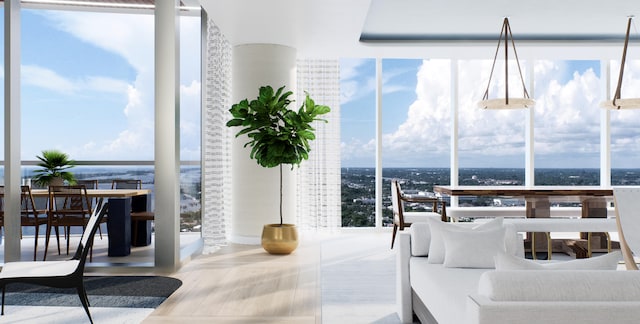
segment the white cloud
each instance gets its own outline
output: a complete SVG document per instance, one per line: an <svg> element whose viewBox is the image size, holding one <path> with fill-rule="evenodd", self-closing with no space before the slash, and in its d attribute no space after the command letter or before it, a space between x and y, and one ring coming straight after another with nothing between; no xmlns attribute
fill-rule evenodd
<svg viewBox="0 0 640 324"><path fill-rule="evenodd" d="M375 92L376 86L375 71L373 74L368 70L363 71L363 68L366 68L365 64L372 62L372 59L342 59L340 62L340 82L341 94L340 103L343 105L369 95L373 92Z"/></svg>
<svg viewBox="0 0 640 324"><path fill-rule="evenodd" d="M544 161L539 167L598 167L592 163L598 160L599 148L601 85L598 76L590 69L582 73L572 71L562 62L536 61L534 67L536 79L534 116L535 148L536 160ZM525 124L529 111L524 109L503 111L483 110L477 108L476 102L480 100L485 90L492 61L486 60L459 61L459 112L458 116L459 154L461 167L482 166L524 166L525 138ZM393 131L383 134L383 164L391 166L439 166L434 161L448 165L451 126L449 66L449 60L424 60L417 73L416 99L410 106L404 120ZM494 74L490 91L492 99L495 94L503 98L504 81L499 71ZM358 149L357 145L365 144L352 142L343 144L343 153L348 150L348 156L366 155L371 153L369 147ZM516 89L521 87L518 74L510 78L510 90L514 96L518 94ZM640 113L626 125L637 125L631 130L636 133L635 138L639 137L637 129ZM640 90L640 75L629 86ZM619 117L622 125L624 117ZM612 122L618 120L612 116ZM568 79L566 73L571 73Z"/></svg>
<svg viewBox="0 0 640 324"><path fill-rule="evenodd" d="M74 80L67 78L52 70L45 67L34 65L23 65L21 68L21 77L24 85L33 86L56 92L65 95L76 95L85 91L93 91L122 94L127 92L128 84L124 81L111 78L96 76L89 76L83 79Z"/></svg>
<svg viewBox="0 0 640 324"><path fill-rule="evenodd" d="M53 71L43 67L32 65L23 65L21 68L21 76L22 80L25 85L31 85L65 94L71 94L77 91L78 87L73 81L69 80Z"/></svg>
<svg viewBox="0 0 640 324"><path fill-rule="evenodd" d="M47 11L43 17L51 21L55 27L72 35L83 41L124 58L136 72L135 81L131 84L94 76L86 78L84 88L125 93L129 102L120 110L126 118L126 123L113 125L113 137L94 144L89 137L83 147L91 150L77 149L76 158L81 159L123 159L153 159L153 145L154 131L154 22L153 15L140 15L53 11ZM181 20L181 29L184 35L196 35L197 37L185 37L184 41L195 53L183 52L181 61L182 77L187 86L181 86L181 103L183 104L180 121L187 135L194 130L196 125L199 133L199 98L200 84L195 80L199 80L200 72L198 65L199 60L193 57L199 57L199 23L193 19ZM180 141L186 152L198 150L200 145L198 136L187 136ZM67 86L72 92L77 83L67 81ZM60 81L59 86L66 84Z"/></svg>
<svg viewBox="0 0 640 324"><path fill-rule="evenodd" d="M97 76L92 77L88 77L86 81L86 89L88 90L105 92L119 94L127 93L131 85L124 81L116 79L105 77Z"/></svg>

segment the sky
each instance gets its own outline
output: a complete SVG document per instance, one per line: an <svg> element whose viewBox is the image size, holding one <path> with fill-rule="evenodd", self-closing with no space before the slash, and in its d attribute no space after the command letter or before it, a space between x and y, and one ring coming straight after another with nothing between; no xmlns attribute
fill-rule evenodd
<svg viewBox="0 0 640 324"><path fill-rule="evenodd" d="M382 59L382 167L450 167L451 111L450 60ZM600 70L600 61L551 61L535 60L534 65L534 85L532 90L527 83L527 90L536 101L534 109L534 167L539 168L600 168L600 123L602 110L599 106L604 99ZM476 103L481 100L487 87L492 60L459 60L459 145L459 166L464 168L481 167L525 168L525 121L529 112L525 110L483 110L476 107ZM375 165L375 59L341 59L341 71L342 167L371 167ZM611 111L611 162L613 168L637 168L640 164L640 111ZM627 61L622 98L640 96L640 61ZM498 61L490 86L490 98L504 97L504 61ZM509 89L511 96L522 96L522 86L514 63L510 63ZM612 89L615 89L619 67L618 62L611 62ZM523 70L528 62L522 61Z"/></svg>
<svg viewBox="0 0 640 324"><path fill-rule="evenodd" d="M21 151L22 160L33 160L43 149L61 149L76 160L153 160L154 87L153 16L72 11L22 10L21 101L22 138ZM200 160L200 68L199 63L200 51L200 18L184 17L180 21L181 63L180 98L181 160Z"/></svg>
<svg viewBox="0 0 640 324"><path fill-rule="evenodd" d="M153 160L153 16L141 15L33 10L24 10L22 17L22 160L33 160L44 149L61 149L77 160ZM382 63L382 154L384 167L449 167L451 129L450 60L384 59ZM600 103L603 99L599 61L534 61L534 89L528 89L537 102L534 109L535 167L581 167L598 168L600 161ZM525 110L491 111L475 108L488 84L491 60L471 60L459 62L459 167L524 167ZM375 59L345 59L341 60L341 142L342 167L375 166ZM198 58L200 54L199 18L185 17L181 20L181 62L180 99L181 159L198 161L200 154L200 70ZM611 111L612 167L638 167L640 160L639 111ZM640 95L640 60L630 60L625 71L623 97ZM500 64L491 82L491 96L504 90ZM512 94L521 88L516 74L510 76ZM611 62L612 84L616 81L619 67L616 62Z"/></svg>

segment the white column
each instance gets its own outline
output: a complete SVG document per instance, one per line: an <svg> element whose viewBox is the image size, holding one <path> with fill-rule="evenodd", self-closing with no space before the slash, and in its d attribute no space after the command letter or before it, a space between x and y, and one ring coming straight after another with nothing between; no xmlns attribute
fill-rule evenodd
<svg viewBox="0 0 640 324"><path fill-rule="evenodd" d="M527 114L525 122L525 186L533 186L535 182L534 175L535 175L534 152L534 145L535 107L527 108L526 114ZM527 71L529 94L531 98L535 98L534 91L535 91L534 84L534 60L530 59L527 63Z"/></svg>
<svg viewBox="0 0 640 324"><path fill-rule="evenodd" d="M179 147L180 143L179 134L179 18L178 12L179 0L171 1L156 1L155 16L155 163L155 262L157 268L169 270L177 269L179 265L179 219L180 211L179 188Z"/></svg>
<svg viewBox="0 0 640 324"><path fill-rule="evenodd" d="M4 155L5 160L4 171L4 183L5 187L4 202L4 229L5 233L4 244L4 261L20 261L20 233L21 229L20 220L20 177L21 157L20 148L21 144L20 135L21 118L20 113L21 106L20 99L20 20L20 0L5 0L4 5L4 92L5 104L4 127Z"/></svg>
<svg viewBox="0 0 640 324"><path fill-rule="evenodd" d="M249 158L251 149L243 146L249 139L245 136L233 139L232 148L232 219L230 240L235 243L246 244L260 244L262 229L265 224L279 223L279 168L264 168L258 165L256 161ZM269 85L276 90L282 86L296 93L296 49L291 47L273 44L246 44L235 46L233 50L232 71L232 103L236 103L244 99L254 100L259 95L259 87ZM285 223L292 223L295 219L296 196L294 175L289 165L283 165L283 215ZM297 109L301 103L293 103L290 108ZM232 130L234 134L241 129L237 127Z"/></svg>
<svg viewBox="0 0 640 324"><path fill-rule="evenodd" d="M610 110L606 109L601 109L600 116L600 185L603 187L611 187L611 140L610 131L611 127L610 122ZM602 95L603 100L610 100L611 86L610 77L611 79L610 60L601 60L600 65L601 84L600 88L605 92Z"/></svg>
<svg viewBox="0 0 640 324"><path fill-rule="evenodd" d="M376 113L376 149L375 160L376 158L375 179L375 228L382 228L382 201L384 190L382 187L383 182L382 167L383 169L382 160L382 87L383 83L382 78L382 62L381 58L376 58Z"/></svg>

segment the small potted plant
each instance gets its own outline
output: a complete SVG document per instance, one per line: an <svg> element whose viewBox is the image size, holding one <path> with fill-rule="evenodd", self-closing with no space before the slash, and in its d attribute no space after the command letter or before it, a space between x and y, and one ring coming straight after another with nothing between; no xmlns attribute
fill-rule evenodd
<svg viewBox="0 0 640 324"><path fill-rule="evenodd" d="M34 171L35 175L33 181L38 185L45 187L51 185L63 185L65 180L70 184L74 184L76 180L72 172L66 171L76 165L74 160L70 160L68 155L58 150L43 150L41 156L36 156L40 161L37 165L42 168Z"/></svg>
<svg viewBox="0 0 640 324"><path fill-rule="evenodd" d="M316 117L331 111L328 106L316 105L307 92L305 100L297 111L287 108L293 101L288 97L294 94L290 91L284 92L285 86L280 87L275 93L271 86L264 86L259 88L259 96L254 100L245 99L234 105L229 110L233 117L226 125L230 127L238 126L242 127L235 137L246 134L250 140L243 146L251 147L250 158L255 160L260 166L268 168L280 167L280 224L266 224L263 229L262 238L262 246L271 254L289 254L297 247L297 231L294 224L283 224L282 202L283 198L282 164L290 164L292 168L308 158L310 149L309 141L315 140L314 128L310 125L314 121L327 121Z"/></svg>

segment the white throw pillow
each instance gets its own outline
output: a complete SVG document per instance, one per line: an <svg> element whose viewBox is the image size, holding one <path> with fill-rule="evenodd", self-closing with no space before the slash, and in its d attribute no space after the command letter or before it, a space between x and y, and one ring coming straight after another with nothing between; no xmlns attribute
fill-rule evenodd
<svg viewBox="0 0 640 324"><path fill-rule="evenodd" d="M502 228L502 217L497 217L492 220L472 228L460 226L453 223L448 223L433 219L428 219L428 223L430 227L431 240L429 250L429 254L428 263L435 264L441 264L444 262L445 254L445 246L442 237L442 233L443 229L448 229L463 232L470 232L478 230L485 230L498 228Z"/></svg>
<svg viewBox="0 0 640 324"><path fill-rule="evenodd" d="M583 259L578 259L569 261L565 261L541 263L535 261L517 257L504 253L500 253L495 256L495 264L496 270L617 270L618 262L622 259L622 255L620 251L616 251L600 256Z"/></svg>
<svg viewBox="0 0 640 324"><path fill-rule="evenodd" d="M505 236L504 241L506 253L516 256L524 257L524 247L522 235L518 233L514 224L503 224L505 231Z"/></svg>
<svg viewBox="0 0 640 324"><path fill-rule="evenodd" d="M431 233L430 228L428 223L424 223L413 223L410 228L411 236L411 252L413 256L427 256L429 252L430 245L431 239Z"/></svg>
<svg viewBox="0 0 640 324"><path fill-rule="evenodd" d="M494 257L500 252L505 254L505 229L502 227L490 229L467 231L466 232L448 229L444 229L441 234L445 245L445 253L443 266L449 268L495 268Z"/></svg>

